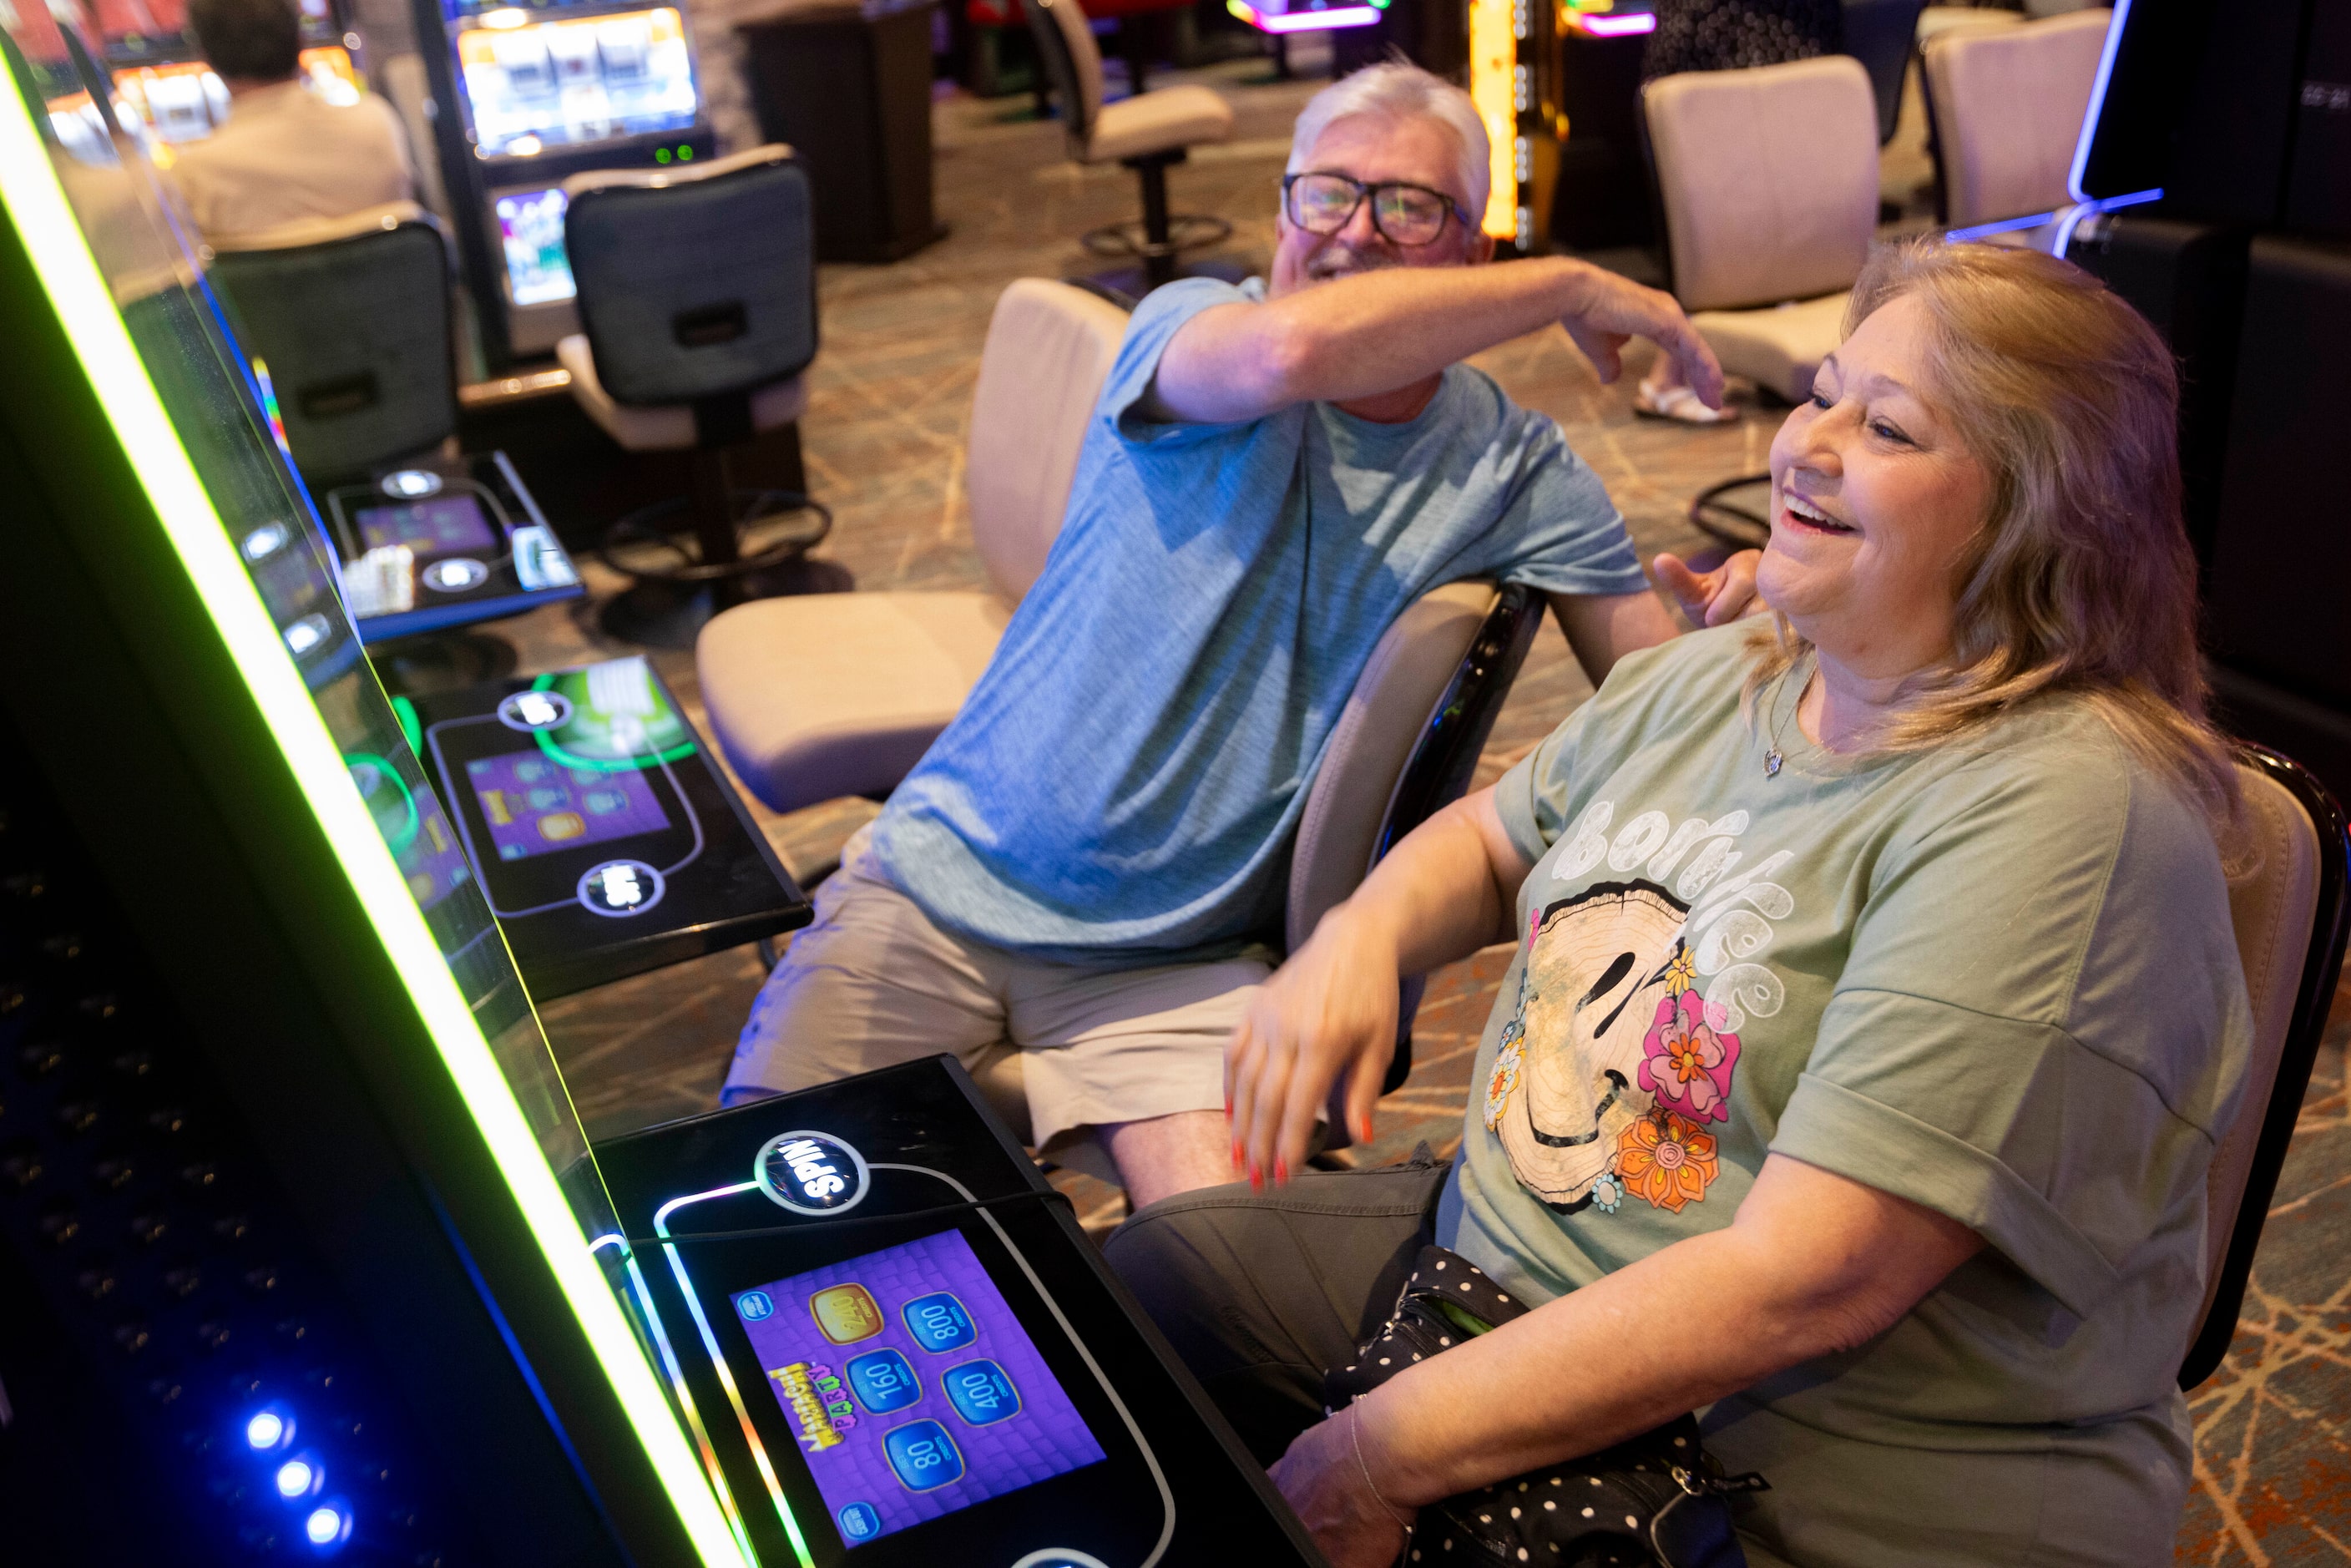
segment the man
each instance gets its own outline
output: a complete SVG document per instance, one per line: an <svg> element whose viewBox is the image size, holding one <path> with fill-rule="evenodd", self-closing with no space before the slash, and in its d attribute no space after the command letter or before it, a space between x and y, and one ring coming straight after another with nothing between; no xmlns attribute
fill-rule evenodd
<svg viewBox="0 0 2351 1568"><path fill-rule="evenodd" d="M1564 258L1484 266L1488 143L1466 93L1400 63L1356 73L1320 93L1298 121L1270 287L1183 281L1155 292L1135 313L1086 439L1063 531L968 703L818 894L818 911L756 1003L726 1087L728 1103L946 1050L969 1061L1007 1041L1019 1049L1037 1146L1074 1164L1104 1146L1134 1206L1231 1178L1222 1106L1222 1049L1273 956L1258 939L1280 926L1290 839L1322 750L1373 646L1405 604L1447 580L1494 575L1545 591L1583 665L1596 682L1621 655L1675 634L1598 480L1569 452L1554 423L1514 406L1462 357L1560 319L1610 379L1627 334L1656 338L1718 402L1721 371L1670 298ZM1704 579L1664 556L1659 570L1693 619L1727 619L1752 595L1753 556Z"/></svg>
<svg viewBox="0 0 2351 1568"><path fill-rule="evenodd" d="M332 105L303 85L298 73L298 21L292 0L190 0L188 27L231 96L230 118L212 136L175 147L169 172L199 230L208 241L249 235L302 219L338 217L414 196L415 176L402 130L392 107L372 94L349 105Z"/></svg>

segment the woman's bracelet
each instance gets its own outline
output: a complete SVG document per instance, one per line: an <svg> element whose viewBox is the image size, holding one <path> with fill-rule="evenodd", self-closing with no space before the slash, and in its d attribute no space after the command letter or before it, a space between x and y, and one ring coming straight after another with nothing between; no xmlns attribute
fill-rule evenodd
<svg viewBox="0 0 2351 1568"><path fill-rule="evenodd" d="M1413 1529L1413 1519L1398 1511L1380 1491L1373 1479L1360 1446L1360 1415L1368 1395L1352 1402L1348 1407L1350 1442L1367 1490L1391 1518L1408 1532Z"/></svg>

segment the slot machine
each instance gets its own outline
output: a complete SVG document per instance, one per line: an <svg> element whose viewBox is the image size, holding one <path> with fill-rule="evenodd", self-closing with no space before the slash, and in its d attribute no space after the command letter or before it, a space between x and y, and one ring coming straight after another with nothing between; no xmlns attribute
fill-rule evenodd
<svg viewBox="0 0 2351 1568"><path fill-rule="evenodd" d="M229 94L219 78L203 59L187 30L184 0L88 0L89 19L116 93L165 142L184 142L210 135L228 116ZM301 47L298 58L303 81L331 103L354 103L364 91L362 39L348 24L340 0L298 0Z"/></svg>
<svg viewBox="0 0 2351 1568"><path fill-rule="evenodd" d="M694 52L682 6L632 0L515 5L486 0L416 0L417 31L435 102L455 109L435 116L435 134L487 356L495 368L549 353L559 339L579 329L573 284L564 247L565 178L595 168L664 166L714 155L716 140L702 116Z"/></svg>
<svg viewBox="0 0 2351 1568"><path fill-rule="evenodd" d="M56 1568L331 1563L339 1568L1173 1568L1320 1563L1311 1542L954 1061L945 1057L590 1145L535 1009L528 932L616 930L695 903L725 810L696 799L684 723L632 660L521 683L488 714L402 710L367 664L319 515L287 463L199 262L162 204L146 139L89 121L109 84L75 27L0 13L0 442L9 558L0 574L0 1498L7 1561ZM508 829L526 805L543 846Z"/></svg>

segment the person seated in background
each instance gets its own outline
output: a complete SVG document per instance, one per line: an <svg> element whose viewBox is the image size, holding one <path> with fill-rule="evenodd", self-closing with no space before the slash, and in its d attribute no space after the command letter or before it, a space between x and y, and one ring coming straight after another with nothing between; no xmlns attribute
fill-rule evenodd
<svg viewBox="0 0 2351 1568"><path fill-rule="evenodd" d="M188 26L206 60L221 78L231 98L229 118L212 136L173 147L169 173L199 231L208 240L249 235L303 219L332 218L415 197L415 173L402 129L392 106L372 93L350 105L330 104L305 86L300 78L298 18L292 0L189 0Z"/></svg>
<svg viewBox="0 0 2351 1568"><path fill-rule="evenodd" d="M1135 312L1085 439L1063 529L966 706L818 892L815 923L797 936L755 1004L724 1092L728 1104L946 1051L970 1061L1007 1042L1020 1049L1036 1146L1088 1168L1103 1145L1134 1206L1231 1176L1222 1104L1222 1047L1270 964L1264 934L1280 930L1290 841L1321 756L1374 643L1410 601L1447 581L1492 576L1544 591L1590 676L1678 630L1646 582L1620 516L1552 420L1519 409L1464 357L1559 321L1612 378L1627 334L1654 338L1713 396L1721 371L1670 298L1570 259L1486 265L1487 139L1467 94L1415 68L1391 63L1350 76L1315 96L1296 128L1270 284L1184 280L1153 292ZM1704 578L1661 555L1659 573L1694 620L1735 615L1752 597L1752 551Z"/></svg>
<svg viewBox="0 0 2351 1568"><path fill-rule="evenodd" d="M1757 1568L2168 1563L2189 1472L2189 1423L2175 1375L2202 1300L2207 1166L2241 1091L2252 1030L2219 847L2237 810L2231 756L2208 721L2196 640L2195 567L2181 521L2174 362L2149 324L2085 273L2040 253L1930 240L1879 252L1855 284L1845 339L1771 445L1771 531L1758 579L1778 626L1709 630L1634 657L1525 762L1409 834L1256 996L1229 1054L1233 1124L1254 1162L1295 1162L1334 1082L1368 1105L1393 1039L1395 982L1503 938L1520 943L1479 1051L1459 1159L1302 1177L1288 1190L1197 1192L1139 1214L1108 1241L1106 1256L1259 1453L1337 1568L1386 1568L1416 1509L1584 1455L1699 1410L1707 1446L1728 1470L1763 1473L1740 1527ZM1326 1418L1324 1370L1354 1363L1432 1238L1531 1312L1427 1356Z"/></svg>

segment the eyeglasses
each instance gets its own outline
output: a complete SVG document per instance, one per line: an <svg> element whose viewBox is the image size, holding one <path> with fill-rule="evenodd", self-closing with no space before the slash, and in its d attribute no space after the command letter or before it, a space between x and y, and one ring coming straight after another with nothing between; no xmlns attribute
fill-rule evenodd
<svg viewBox="0 0 2351 1568"><path fill-rule="evenodd" d="M1311 172L1285 174L1282 181L1285 213L1293 225L1318 235L1333 235L1344 229L1367 195L1371 198L1371 219L1374 230L1395 246L1416 246L1431 244L1442 234L1449 218L1458 217L1466 226L1471 219L1446 193L1416 184L1391 182L1367 185L1340 173Z"/></svg>

